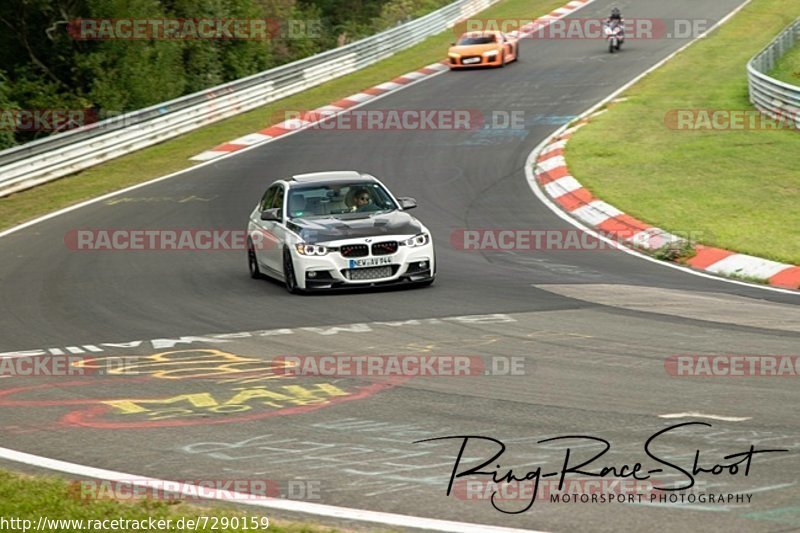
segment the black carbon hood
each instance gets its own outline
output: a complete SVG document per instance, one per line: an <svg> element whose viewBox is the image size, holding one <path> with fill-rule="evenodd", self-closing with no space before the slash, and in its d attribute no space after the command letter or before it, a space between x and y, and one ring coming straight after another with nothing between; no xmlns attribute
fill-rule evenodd
<svg viewBox="0 0 800 533"><path fill-rule="evenodd" d="M415 218L402 211L394 211L387 213L355 213L322 218L294 218L287 222L288 229L300 235L304 241L314 243L353 238L378 237L393 235L415 235L422 232L422 226Z"/></svg>

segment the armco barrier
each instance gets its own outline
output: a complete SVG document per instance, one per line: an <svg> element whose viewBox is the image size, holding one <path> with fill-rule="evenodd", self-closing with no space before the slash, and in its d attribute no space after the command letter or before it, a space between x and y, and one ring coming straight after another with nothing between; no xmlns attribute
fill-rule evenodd
<svg viewBox="0 0 800 533"><path fill-rule="evenodd" d="M453 26L458 22L483 10L499 0L459 0L425 16L345 46L331 50L245 78L77 129L54 135L0 152L0 197L50 181L240 113L299 92L373 64Z"/></svg>
<svg viewBox="0 0 800 533"><path fill-rule="evenodd" d="M800 18L790 25L763 50L748 62L747 66L750 100L759 110L773 118L781 118L793 120L800 129L800 88L771 78L768 74L774 67L776 61L800 41Z"/></svg>

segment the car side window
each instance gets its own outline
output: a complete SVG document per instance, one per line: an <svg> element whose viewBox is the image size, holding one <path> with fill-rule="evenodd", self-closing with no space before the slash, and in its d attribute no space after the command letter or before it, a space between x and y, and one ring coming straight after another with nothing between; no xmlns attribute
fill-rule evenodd
<svg viewBox="0 0 800 533"><path fill-rule="evenodd" d="M282 220L283 216L284 188L278 185L277 190L273 198L271 203L270 208L279 208L279 215Z"/></svg>
<svg viewBox="0 0 800 533"><path fill-rule="evenodd" d="M280 189L280 185L274 185L267 190L261 200L260 205L260 210L263 211L270 208L274 199L276 192Z"/></svg>

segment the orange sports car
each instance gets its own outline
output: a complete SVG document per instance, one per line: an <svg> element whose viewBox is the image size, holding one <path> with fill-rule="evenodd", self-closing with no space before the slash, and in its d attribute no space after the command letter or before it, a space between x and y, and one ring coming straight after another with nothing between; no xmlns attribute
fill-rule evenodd
<svg viewBox="0 0 800 533"><path fill-rule="evenodd" d="M518 59L519 51L519 44L518 39L508 36L498 31L465 32L450 48L448 55L450 69L484 66L494 66L501 67L510 62Z"/></svg>

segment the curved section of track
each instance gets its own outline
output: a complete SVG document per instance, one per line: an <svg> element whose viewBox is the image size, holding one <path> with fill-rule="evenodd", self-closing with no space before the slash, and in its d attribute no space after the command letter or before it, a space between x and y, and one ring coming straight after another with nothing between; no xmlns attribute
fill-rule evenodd
<svg viewBox="0 0 800 533"><path fill-rule="evenodd" d="M144 375L76 379L0 380L0 425L5 433L2 446L101 468L174 479L264 477L321 481L321 503L454 520L543 529L636 530L654 522L696 527L698 510L627 505L605 507L544 505L521 515L498 514L487 501L467 501L443 494L456 451L451 444L412 445L414 440L445 434L489 434L515 443L513 466L521 468L543 458L532 451L538 438L571 432L597 433L615 442L614 461L632 461L649 435L666 423L659 415L699 411L748 419L748 423L715 422L715 433L676 436L671 446L735 449L742 433L797 449L797 416L790 407L797 398L789 380L700 382L670 378L664 371L663 358L678 352L791 354L799 344L797 297L697 277L613 251L498 253L461 252L450 244L451 233L466 228L564 230L572 227L536 201L522 171L528 153L561 123L578 114L686 42L678 39L628 41L622 54L609 55L601 42L589 40L524 40L520 62L499 70L447 73L367 105L368 109L459 109L526 113L526 130L371 132L309 130L51 219L0 239L3 320L2 351L74 347L101 355L123 356ZM398 195L418 198L417 214L434 234L441 274L433 288L297 297L289 296L279 284L249 280L243 252L69 252L63 241L68 230L84 228L197 228L242 229L252 206L271 179L297 173L352 168L378 175ZM305 353L424 353L516 357L526 360L526 375L418 380L378 383L344 379L297 381L295 390L276 380L270 361L274 356ZM707 530L769 529L765 508L787 506L797 499L795 455L768 462L749 478L724 480L725 490L760 489L770 496L746 510L717 507L702 515ZM675 19L689 13L695 18L718 20L741 3L737 0L709 2L643 0L624 7L626 17ZM598 0L573 16L585 18L606 16L611 3ZM255 372L255 376L222 376L226 361ZM180 336L202 337L186 345L167 341ZM218 369L210 377L197 371L206 364Z"/></svg>

